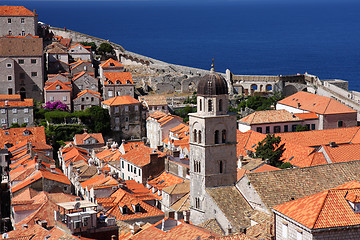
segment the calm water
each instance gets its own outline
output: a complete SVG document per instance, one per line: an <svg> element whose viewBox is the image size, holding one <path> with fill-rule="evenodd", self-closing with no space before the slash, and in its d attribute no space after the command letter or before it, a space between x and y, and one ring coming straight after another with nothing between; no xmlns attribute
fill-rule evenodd
<svg viewBox="0 0 360 240"><path fill-rule="evenodd" d="M338 3L334 2L290 4L291 0L286 3L260 3L218 0L210 3L206 1L187 2L167 1L163 2L145 1L128 2L116 1L75 1L70 2L60 1L0 1L1 4L16 5L23 5L30 9L36 9L41 21L56 27L63 27L116 42L131 51L171 63L208 69L214 56L216 70L224 72L228 68L236 74L292 74L308 72L317 75L321 79L338 78L350 81L350 88L360 91L360 2Z"/></svg>

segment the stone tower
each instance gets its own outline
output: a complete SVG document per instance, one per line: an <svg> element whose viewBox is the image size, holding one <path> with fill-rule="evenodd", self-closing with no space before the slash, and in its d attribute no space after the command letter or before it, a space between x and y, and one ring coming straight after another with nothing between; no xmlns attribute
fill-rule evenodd
<svg viewBox="0 0 360 240"><path fill-rule="evenodd" d="M206 188L235 185L237 167L236 146L236 115L228 115L228 109L229 103L227 82L223 77L215 73L213 65L210 74L201 78L198 85L197 94L197 112L190 114L189 122L190 126L190 177L191 181L190 186L190 203L191 207L190 214L191 221L195 224L200 224L206 219L207 211L210 207L207 200Z"/></svg>

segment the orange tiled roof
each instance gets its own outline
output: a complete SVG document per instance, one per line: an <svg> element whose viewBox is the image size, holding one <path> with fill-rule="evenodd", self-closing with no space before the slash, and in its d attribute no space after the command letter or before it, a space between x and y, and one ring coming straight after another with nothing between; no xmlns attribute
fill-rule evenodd
<svg viewBox="0 0 360 240"><path fill-rule="evenodd" d="M278 168L267 164L265 164L263 165L258 168L257 168L251 172L257 173L258 172L262 172L273 171L282 170Z"/></svg>
<svg viewBox="0 0 360 240"><path fill-rule="evenodd" d="M72 90L71 86L68 85L64 83L59 80L58 80L54 82L48 86L44 88L44 90L49 91L70 91ZM57 89L58 88L60 89Z"/></svg>
<svg viewBox="0 0 360 240"><path fill-rule="evenodd" d="M294 113L294 115L300 118L305 120L310 119L318 119L318 118L317 114L313 112L308 112L310 113Z"/></svg>
<svg viewBox="0 0 360 240"><path fill-rule="evenodd" d="M23 128L20 128L0 129L0 146L4 146L5 143L9 143L14 145L20 142L27 140L33 143L34 142L39 142L46 143L45 132L44 127L27 127ZM29 135L25 134L28 131Z"/></svg>
<svg viewBox="0 0 360 240"><path fill-rule="evenodd" d="M4 100L21 100L21 96L17 94L13 94L15 95L0 95L0 99L1 101Z"/></svg>
<svg viewBox="0 0 360 240"><path fill-rule="evenodd" d="M140 103L139 101L129 95L124 95L122 96L118 96L114 97L102 102L103 104L111 106L123 105L132 104Z"/></svg>
<svg viewBox="0 0 360 240"><path fill-rule="evenodd" d="M114 161L119 160L120 156L122 155L117 148L114 149L110 148L108 149L106 149L96 154L96 156L99 160L108 162L110 161Z"/></svg>
<svg viewBox="0 0 360 240"><path fill-rule="evenodd" d="M0 101L0 107L6 107L4 106L11 107L33 107L33 99L24 99L23 101L19 100L21 101L7 101L6 105L5 102L6 101Z"/></svg>
<svg viewBox="0 0 360 240"><path fill-rule="evenodd" d="M77 60L79 61L70 64L71 68L72 69L73 69L84 63L91 66L92 68L92 64L89 62L88 62L81 60Z"/></svg>
<svg viewBox="0 0 360 240"><path fill-rule="evenodd" d="M322 130L306 131L300 132L278 133L274 135L280 136L283 141L287 141L295 143L298 145L307 146L314 146L327 145L330 141L334 142L338 144L349 143L360 143L360 133L359 131L360 127L351 127L347 128L343 128L331 129Z"/></svg>
<svg viewBox="0 0 360 240"><path fill-rule="evenodd" d="M343 145L338 145L334 147L330 147L329 145L322 146L329 157L332 163L342 162L360 160L360 144L345 144Z"/></svg>
<svg viewBox="0 0 360 240"><path fill-rule="evenodd" d="M162 95L148 95L144 96L139 96L139 100L142 102L146 102L146 105L151 106L167 105L166 97Z"/></svg>
<svg viewBox="0 0 360 240"><path fill-rule="evenodd" d="M359 213L355 213L354 211L347 201L346 196L349 194L359 196L360 194L360 183L356 181L352 181L347 184L342 185L337 188L326 190L316 194L278 205L272 208L303 225L311 229L319 229L341 227L346 227L358 225L360 224L360 217ZM351 196L349 200L353 199Z"/></svg>
<svg viewBox="0 0 360 240"><path fill-rule="evenodd" d="M68 49L69 50L78 46L80 46L90 52L89 49L84 46L80 43L78 43Z"/></svg>
<svg viewBox="0 0 360 240"><path fill-rule="evenodd" d="M79 73L75 75L74 74L74 78L72 78L73 83L75 81L82 76L86 74L87 75L94 77L94 74L92 73L88 73L85 71L83 71Z"/></svg>
<svg viewBox="0 0 360 240"><path fill-rule="evenodd" d="M134 84L133 81L132 76L130 72L105 72L104 75L104 85L115 84Z"/></svg>
<svg viewBox="0 0 360 240"><path fill-rule="evenodd" d="M165 153L158 151L144 145L142 145L135 148L121 156L121 158L122 158L140 167L142 167L150 163L150 154L155 153L157 153L159 158L165 156Z"/></svg>
<svg viewBox="0 0 360 240"><path fill-rule="evenodd" d="M23 6L0 6L0 15L5 16L34 16L37 15L33 12L29 10Z"/></svg>
<svg viewBox="0 0 360 240"><path fill-rule="evenodd" d="M149 118L153 118L157 120L165 116L167 116L167 114L163 112L157 111L154 112L149 115Z"/></svg>
<svg viewBox="0 0 360 240"><path fill-rule="evenodd" d="M106 176L105 174L102 174L95 176L81 183L82 188L86 188L86 186L88 190L94 186L105 185L118 185L118 182L110 176Z"/></svg>
<svg viewBox="0 0 360 240"><path fill-rule="evenodd" d="M78 94L76 98L72 100L74 100L77 99L82 96L88 93L95 97L100 99L101 101L101 94L98 92L92 91L87 89L85 90L84 90L79 93Z"/></svg>
<svg viewBox="0 0 360 240"><path fill-rule="evenodd" d="M140 141L137 141L133 142L126 142L122 143L122 145L124 149L125 153L141 145L144 145L144 142Z"/></svg>
<svg viewBox="0 0 360 240"><path fill-rule="evenodd" d="M291 113L283 109L280 110L275 110L257 111L239 120L241 122L252 124L275 123L278 122L285 122L302 121L302 119Z"/></svg>
<svg viewBox="0 0 360 240"><path fill-rule="evenodd" d="M103 68L120 67L124 67L121 63L111 58L109 58L109 59L100 64L99 66Z"/></svg>
<svg viewBox="0 0 360 240"><path fill-rule="evenodd" d="M103 133L85 133L81 134L75 134L74 138L77 145L81 145L84 144L84 141L90 138L93 138L97 140L98 142L95 144L104 144L104 140L102 134Z"/></svg>
<svg viewBox="0 0 360 240"><path fill-rule="evenodd" d="M331 98L318 95L306 92L300 91L286 98L279 101L278 103L296 108L302 109L310 112L314 112L318 114L328 114L351 113L356 113L356 111L337 101Z"/></svg>
<svg viewBox="0 0 360 240"><path fill-rule="evenodd" d="M291 164L298 167L308 167L320 165L325 164L327 164L327 162L322 152L315 152L304 158L293 159L295 160L290 161Z"/></svg>
<svg viewBox="0 0 360 240"><path fill-rule="evenodd" d="M159 190L162 190L163 188L171 186L176 184L181 183L185 180L183 179L165 171L164 171L157 177L151 180L147 181L147 184Z"/></svg>

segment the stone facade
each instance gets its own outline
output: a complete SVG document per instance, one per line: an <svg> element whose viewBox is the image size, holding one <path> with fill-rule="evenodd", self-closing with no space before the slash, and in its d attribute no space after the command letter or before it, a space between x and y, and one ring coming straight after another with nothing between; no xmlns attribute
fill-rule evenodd
<svg viewBox="0 0 360 240"><path fill-rule="evenodd" d="M85 110L93 106L100 106L101 104L101 100L100 93L93 92L91 91L85 90L80 93L79 93L75 99L73 99L73 110L76 111L80 111Z"/></svg>
<svg viewBox="0 0 360 240"><path fill-rule="evenodd" d="M5 71L1 71L0 76L0 83L4 86L0 90L0 94L21 94L23 98L33 98L34 100L41 101L43 100L43 92L42 92L44 84L43 80L44 78L43 55L42 51L43 45L41 38L26 37L22 38L0 38L0 62L5 65ZM12 59L10 60L4 60L6 59Z"/></svg>
<svg viewBox="0 0 360 240"><path fill-rule="evenodd" d="M80 44L78 44L74 46L70 48L69 48L68 52L71 57L76 61L78 60L87 61L91 62L92 60L92 53L88 50L82 45Z"/></svg>
<svg viewBox="0 0 360 240"><path fill-rule="evenodd" d="M33 113L33 103L32 99L26 99L23 101L10 101L0 102L0 117L1 125L5 125L9 127L13 124L17 123L18 125L26 124L26 126L34 126L33 122L34 118Z"/></svg>
<svg viewBox="0 0 360 240"><path fill-rule="evenodd" d="M89 74L93 75L95 74L95 70L92 64L88 62L80 61L73 63L70 66L70 70L72 75L75 75L80 73L84 71L88 73Z"/></svg>
<svg viewBox="0 0 360 240"><path fill-rule="evenodd" d="M99 91L98 87L99 83L98 79L93 76L90 75L85 72L82 72L77 76L73 78L73 92L74 96L75 96L82 91L87 89L92 91L97 92Z"/></svg>
<svg viewBox="0 0 360 240"><path fill-rule="evenodd" d="M33 12L29 10L22 6L1 6L0 8L5 10L9 14L4 14L0 15L0 36L10 35L17 36L24 36L30 34L34 36L37 35L37 30L38 16L35 11Z"/></svg>

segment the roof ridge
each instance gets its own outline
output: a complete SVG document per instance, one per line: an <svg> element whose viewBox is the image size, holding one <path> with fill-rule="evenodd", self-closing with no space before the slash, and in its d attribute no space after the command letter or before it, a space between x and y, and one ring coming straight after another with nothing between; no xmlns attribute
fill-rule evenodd
<svg viewBox="0 0 360 240"><path fill-rule="evenodd" d="M325 114L327 109L328 108L330 104L333 99L331 98L330 98L327 105L326 106L322 114Z"/></svg>

